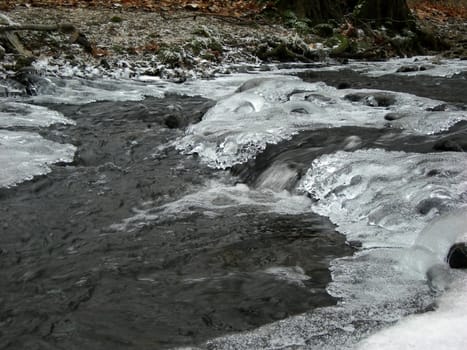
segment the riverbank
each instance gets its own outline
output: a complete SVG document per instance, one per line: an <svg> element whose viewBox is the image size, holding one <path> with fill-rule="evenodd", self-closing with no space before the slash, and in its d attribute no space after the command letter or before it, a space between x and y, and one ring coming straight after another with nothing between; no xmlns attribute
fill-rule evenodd
<svg viewBox="0 0 467 350"><path fill-rule="evenodd" d="M61 75L132 77L141 74L179 81L194 78L208 78L217 73L224 73L235 70L235 66L247 64L257 65L283 61L313 62L334 59L344 61L348 58L383 59L412 54L437 54L455 58L467 58L467 28L465 18L444 14L441 9L414 7L413 12L419 19L419 26L432 38L442 38L446 44L432 50L421 48L417 51L408 48L411 38L409 33L406 37L381 31L374 31L372 37L358 29L350 41L343 33L348 33L350 28L326 25L312 26L296 18L271 19L271 8L245 8L243 17L232 8L191 8L186 6L148 8L143 6L127 8L117 4L104 7L78 6L34 7L19 3L8 7L4 13L12 20L21 24L46 24L71 23L92 44L92 53L88 53L68 34L57 32L42 32L26 31L20 33L21 40L36 58L36 68ZM7 78L13 76L24 66L23 62L18 63L14 55L5 54L0 70L0 77Z"/></svg>

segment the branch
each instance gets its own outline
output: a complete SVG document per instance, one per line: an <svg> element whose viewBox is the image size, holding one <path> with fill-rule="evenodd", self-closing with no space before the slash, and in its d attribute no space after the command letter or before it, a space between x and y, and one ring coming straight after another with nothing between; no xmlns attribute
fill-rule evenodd
<svg viewBox="0 0 467 350"><path fill-rule="evenodd" d="M13 31L33 30L34 31L60 31L66 33L71 33L77 30L75 28L72 24L43 25L39 25L29 24L24 25L14 24L9 25L0 25L0 32Z"/></svg>
<svg viewBox="0 0 467 350"><path fill-rule="evenodd" d="M3 32L7 39L10 43L15 42L12 46L21 54L27 56L31 56L31 54L24 49L18 39L14 34L14 32L19 31L24 31L28 30L35 31L59 31L71 34L71 42L76 43L83 47L84 50L92 55L94 53L94 49L91 43L87 39L85 35L77 30L72 24L64 24L48 25L30 24L22 25L10 22L6 25L0 25L0 38Z"/></svg>

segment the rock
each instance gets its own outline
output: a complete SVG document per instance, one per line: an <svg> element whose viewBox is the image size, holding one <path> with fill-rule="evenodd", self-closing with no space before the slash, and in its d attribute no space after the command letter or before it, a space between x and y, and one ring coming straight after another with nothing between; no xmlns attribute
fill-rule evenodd
<svg viewBox="0 0 467 350"><path fill-rule="evenodd" d="M440 112L445 111L448 109L448 105L446 104L441 104L434 107L425 109L428 111Z"/></svg>
<svg viewBox="0 0 467 350"><path fill-rule="evenodd" d="M447 257L447 261L450 267L452 268L459 269L463 269L467 268L467 243L463 242L464 243L457 243L452 246L449 251Z"/></svg>
<svg viewBox="0 0 467 350"><path fill-rule="evenodd" d="M396 101L395 95L389 93L379 92L373 93L354 93L343 96L346 99L353 102L358 102L363 101L366 105L376 107L387 107L394 104Z"/></svg>
<svg viewBox="0 0 467 350"><path fill-rule="evenodd" d="M351 87L352 86L348 83L346 82L342 82L337 85L337 89L347 89Z"/></svg>
<svg viewBox="0 0 467 350"><path fill-rule="evenodd" d="M386 114L384 118L385 120L392 121L400 119L406 116L406 115L402 113L392 112L387 114Z"/></svg>
<svg viewBox="0 0 467 350"><path fill-rule="evenodd" d="M3 59L6 51L5 50L3 47L3 46L0 45L0 59Z"/></svg>
<svg viewBox="0 0 467 350"><path fill-rule="evenodd" d="M21 66L19 59L16 66L20 68L18 68L14 76L15 80L23 85L28 96L32 96L37 95L35 84L38 80L38 76L37 72L35 68L29 65Z"/></svg>
<svg viewBox="0 0 467 350"><path fill-rule="evenodd" d="M420 67L416 65L405 65L403 66L402 66L395 72L400 73L415 72L420 70Z"/></svg>
<svg viewBox="0 0 467 350"><path fill-rule="evenodd" d="M456 136L452 137L445 138L439 141L434 144L433 149L437 151L461 152L467 151L467 140L465 139L460 136L454 137Z"/></svg>

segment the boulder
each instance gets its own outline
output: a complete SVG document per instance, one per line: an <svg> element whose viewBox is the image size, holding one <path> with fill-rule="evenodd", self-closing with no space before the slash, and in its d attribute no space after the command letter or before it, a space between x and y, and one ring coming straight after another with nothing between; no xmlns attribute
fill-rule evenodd
<svg viewBox="0 0 467 350"><path fill-rule="evenodd" d="M463 242L461 243L457 243L452 246L451 247L448 253L447 257L447 261L449 265L451 268L460 269L466 269L467 267L467 243Z"/></svg>

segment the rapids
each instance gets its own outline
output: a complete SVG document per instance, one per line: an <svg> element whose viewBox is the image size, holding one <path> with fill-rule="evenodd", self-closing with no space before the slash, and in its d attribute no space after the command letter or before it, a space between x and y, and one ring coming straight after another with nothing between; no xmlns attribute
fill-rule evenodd
<svg viewBox="0 0 467 350"><path fill-rule="evenodd" d="M467 338L457 325L466 324L466 271L450 269L445 259L451 245L467 240L467 127L466 64L462 61L440 61L424 57L375 63L352 62L344 66L269 67L269 72L251 67L250 71L177 84L142 76L134 78L84 76L73 71L48 73L31 77L37 95L7 94L0 98L0 278L3 295L0 300L1 349L38 348L147 349L196 347L203 349L365 349L434 348L465 349ZM400 66L418 66L409 72Z"/></svg>

